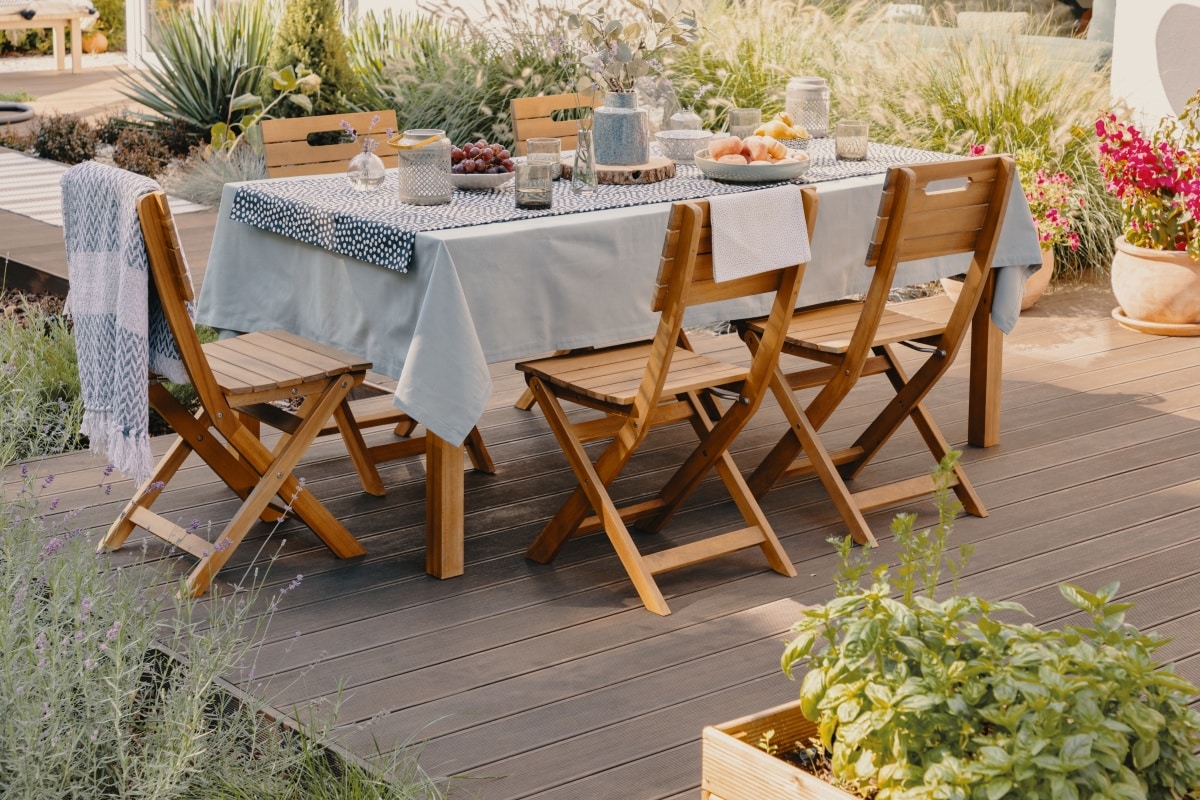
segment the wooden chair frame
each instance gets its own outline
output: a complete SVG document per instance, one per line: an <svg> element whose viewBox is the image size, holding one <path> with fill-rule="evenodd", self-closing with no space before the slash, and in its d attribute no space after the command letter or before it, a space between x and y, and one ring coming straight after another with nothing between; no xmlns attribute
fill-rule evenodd
<svg viewBox="0 0 1200 800"><path fill-rule="evenodd" d="M604 530L647 609L663 616L671 612L653 576L750 547L760 547L773 570L792 577L796 572L727 449L760 405L776 367L785 329L798 295L804 264L721 283L713 281L710 225L706 200L674 204L652 307L661 314L654 340L546 358L518 364L580 484L527 550L527 557L542 563L550 562L570 536ZM694 354L682 330L684 311L692 305L767 292L774 293L774 302L757 349L748 368ZM640 529L657 533L711 470L715 469L738 508L747 526L643 556L631 537L627 524L636 522ZM618 509L607 489L653 427L689 421L700 441L654 499ZM602 411L602 418L572 423L563 407L564 401ZM817 213L816 191L801 188L810 237ZM717 387L732 388L738 398L725 409L708 393ZM603 438L612 440L594 462L584 449L583 442Z"/></svg>
<svg viewBox="0 0 1200 800"><path fill-rule="evenodd" d="M578 109L593 109L601 104L602 99L598 94L568 93L564 94L515 98L510 101L510 111L513 129L514 147L512 151L514 155L525 155L526 139L540 137L553 137L561 139L563 150L575 149L577 142L578 119L557 119L554 113Z"/></svg>
<svg viewBox="0 0 1200 800"><path fill-rule="evenodd" d="M188 374L200 399L201 408L193 415L151 374L149 396L151 404L179 435L101 541L100 551L119 548L135 527L141 527L199 560L185 581L188 594L202 594L256 521L278 521L286 511L297 515L340 559L362 555L365 551L343 525L293 476L293 468L331 417L344 438L353 463L365 487L383 488L346 398L363 381L370 363L284 331L259 332L202 346L186 307L194 295L166 197L160 190L141 197L137 206L155 287ZM209 542L150 509L191 452L199 455L243 502L217 538ZM247 420L252 417L271 424L278 421L286 432L270 450ZM299 412L283 423L277 401L303 399Z"/></svg>
<svg viewBox="0 0 1200 800"><path fill-rule="evenodd" d="M341 130L341 123L345 121L357 131L360 138L369 138L381 146L386 146L387 130L397 131L397 113L390 109L385 111L353 113L264 120L259 124L264 145L267 171L271 178L344 172L350 159L362 151L362 141L315 146L307 141L311 134ZM388 169L397 167L398 159L396 153L385 147L376 151ZM377 114L380 119L372 128L370 123Z"/></svg>
<svg viewBox="0 0 1200 800"><path fill-rule="evenodd" d="M929 493L934 489L930 474L852 493L845 482L859 474L907 418L912 420L933 457L939 462L951 449L922 402L950 367L982 302L990 304L990 272L1015 172L1010 156L994 156L893 168L888 175L866 264L875 270L864 300L838 302L797 311L788 327L782 352L824 365L776 372L770 384L790 427L747 480L756 497L761 498L783 477L815 472L857 543L876 544L862 512ZM891 305L887 301L899 263L962 253L973 256L957 303L944 296ZM850 447L830 453L817 434L862 376L886 374L896 394ZM953 489L968 514L985 517L987 512L960 464L954 471ZM899 342L927 351L929 357L910 377L893 348ZM762 320L740 323L740 329L750 348L761 347ZM802 407L794 392L820 386L815 397Z"/></svg>

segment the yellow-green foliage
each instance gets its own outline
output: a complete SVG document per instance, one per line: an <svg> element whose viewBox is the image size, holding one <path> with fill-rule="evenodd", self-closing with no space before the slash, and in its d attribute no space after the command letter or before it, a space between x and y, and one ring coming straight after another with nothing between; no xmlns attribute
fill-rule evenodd
<svg viewBox="0 0 1200 800"><path fill-rule="evenodd" d="M348 60L346 38L342 28L340 4L335 0L288 0L268 55L268 66L276 70L291 66L302 66L321 77L321 90L314 102L313 114L333 114L347 110L358 94L358 85ZM301 116L304 111L284 103L277 110L283 116ZM275 93L268 79L264 78L258 93L265 98L273 98Z"/></svg>

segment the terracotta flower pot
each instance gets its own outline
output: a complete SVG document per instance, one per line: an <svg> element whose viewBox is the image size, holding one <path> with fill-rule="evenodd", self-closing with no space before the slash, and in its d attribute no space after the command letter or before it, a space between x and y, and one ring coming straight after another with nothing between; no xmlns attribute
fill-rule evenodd
<svg viewBox="0 0 1200 800"><path fill-rule="evenodd" d="M94 54L107 52L108 42L106 35L101 32L90 32L82 35L81 40L81 48L85 53Z"/></svg>
<svg viewBox="0 0 1200 800"><path fill-rule="evenodd" d="M1027 278L1021 303L1020 310L1024 311L1033 307L1049 287L1054 272L1054 253L1052 248L1042 250L1042 267ZM943 289L952 300L957 300L962 287L962 281L955 278L941 278L941 284Z"/></svg>
<svg viewBox="0 0 1200 800"><path fill-rule="evenodd" d="M1193 260L1186 252L1156 250L1129 245L1123 237L1116 239L1116 248L1111 271L1111 284L1114 295L1124 316L1134 322L1151 323L1157 325L1189 325L1200 323L1200 261Z"/></svg>

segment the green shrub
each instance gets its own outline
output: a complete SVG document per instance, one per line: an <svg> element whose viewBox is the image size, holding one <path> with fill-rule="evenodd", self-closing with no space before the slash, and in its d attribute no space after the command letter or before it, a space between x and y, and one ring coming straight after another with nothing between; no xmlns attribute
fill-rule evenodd
<svg viewBox="0 0 1200 800"><path fill-rule="evenodd" d="M336 0L288 0L271 44L266 64L277 71L290 67L303 67L321 78L321 86L310 113L317 115L339 113L350 109L359 94L358 81L350 67L345 36L341 22L341 4ZM277 95L268 77L262 76L257 92L268 101ZM306 114L304 110L291 104L281 104L277 113L284 116L300 116Z"/></svg>
<svg viewBox="0 0 1200 800"><path fill-rule="evenodd" d="M226 183L267 178L267 172L263 155L244 143L231 150L218 154L206 149L196 148L183 163L169 168L160 178L160 182L169 193L200 204L214 207L219 206L222 191Z"/></svg>
<svg viewBox="0 0 1200 800"><path fill-rule="evenodd" d="M41 306L22 297L7 306L0 317L0 464L78 449L83 443L79 435L82 407L73 336L68 322L59 314L48 312Z"/></svg>
<svg viewBox="0 0 1200 800"><path fill-rule="evenodd" d="M155 126L183 125L191 136L206 140L212 126L230 118L230 102L238 77L248 68L265 66L275 20L275 6L268 2L221 3L217 10L206 13L168 9L160 18L159 35L147 42L158 63L150 63L134 77L125 77L123 94L155 113L133 116ZM232 121L238 121L242 113L234 112Z"/></svg>
<svg viewBox="0 0 1200 800"><path fill-rule="evenodd" d="M137 127L128 127L119 134L114 145L112 157L116 165L124 169L150 177L156 177L165 167L171 158L171 153L163 142L153 131Z"/></svg>
<svg viewBox="0 0 1200 800"><path fill-rule="evenodd" d="M437 19L402 17L368 18L351 39L352 61L363 79L363 109L389 107L397 111L400 128L442 127L455 143L480 139L512 145L512 133L509 103L513 98L568 92L578 72L578 58L571 47L566 14L561 8L522 0L504 0L488 4L480 14L467 16L447 5L438 6Z"/></svg>
<svg viewBox="0 0 1200 800"><path fill-rule="evenodd" d="M53 114L38 117L31 134L31 144L39 157L56 161L66 164L76 164L94 158L96 143L94 129L86 120L71 115Z"/></svg>
<svg viewBox="0 0 1200 800"><path fill-rule="evenodd" d="M835 779L857 790L871 789L877 799L948 798L1002 800L1032 798L1179 798L1200 790L1200 716L1187 705L1198 689L1152 657L1164 641L1123 622L1130 604L1114 602L1116 583L1092 593L1066 584L1060 590L1088 621L1049 631L1010 619L1028 612L1014 602L992 602L973 595L957 595L940 602L934 599L953 512L947 488L954 453L935 474L942 517L936 532L913 533L913 516L903 514L894 525L901 563L894 576L886 567L875 570L867 587L859 585L865 564L850 558L851 540L838 544L844 563L837 599L804 611L781 661L787 675L805 657L809 665L800 690L801 712L816 724Z"/></svg>

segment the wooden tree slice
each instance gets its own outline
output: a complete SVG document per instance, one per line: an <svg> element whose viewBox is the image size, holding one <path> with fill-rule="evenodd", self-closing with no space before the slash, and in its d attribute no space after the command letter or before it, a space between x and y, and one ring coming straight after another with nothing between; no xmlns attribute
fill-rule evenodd
<svg viewBox="0 0 1200 800"><path fill-rule="evenodd" d="M598 181L599 184L622 185L648 184L661 181L675 176L675 163L668 158L653 155L647 163L636 165L596 165ZM562 179L570 180L573 170L573 162L565 158L562 162Z"/></svg>

